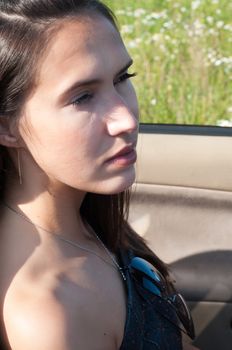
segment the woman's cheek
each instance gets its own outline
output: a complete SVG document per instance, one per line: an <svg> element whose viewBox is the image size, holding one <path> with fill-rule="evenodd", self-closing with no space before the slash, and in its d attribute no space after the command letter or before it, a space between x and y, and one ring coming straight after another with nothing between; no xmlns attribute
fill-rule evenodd
<svg viewBox="0 0 232 350"><path fill-rule="evenodd" d="M95 112L92 112L92 108L91 104L81 104L76 106L74 105L70 105L64 108L61 114L60 115L60 121L59 119L60 127L65 131L70 132L74 131L79 132L77 131L83 132L92 124L95 119Z"/></svg>

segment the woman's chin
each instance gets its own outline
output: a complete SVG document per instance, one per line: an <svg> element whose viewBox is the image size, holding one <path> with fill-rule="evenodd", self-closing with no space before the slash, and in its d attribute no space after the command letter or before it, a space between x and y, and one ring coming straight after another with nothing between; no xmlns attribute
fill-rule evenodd
<svg viewBox="0 0 232 350"><path fill-rule="evenodd" d="M130 167L129 171L119 174L115 175L100 177L97 179L92 178L92 179L85 182L79 183L70 183L66 182L66 185L77 190L84 192L100 194L105 195L109 195L121 193L131 187L135 181L136 176L134 167Z"/></svg>
<svg viewBox="0 0 232 350"><path fill-rule="evenodd" d="M135 181L135 172L136 171L132 172L126 176L122 176L115 179L111 179L110 181L106 181L104 185L104 186L99 193L106 194L117 194L122 192L128 189L132 186Z"/></svg>

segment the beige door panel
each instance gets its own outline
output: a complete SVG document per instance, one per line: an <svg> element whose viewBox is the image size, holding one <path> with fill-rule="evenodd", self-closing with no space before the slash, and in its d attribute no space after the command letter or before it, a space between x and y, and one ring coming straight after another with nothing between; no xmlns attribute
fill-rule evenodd
<svg viewBox="0 0 232 350"><path fill-rule="evenodd" d="M196 325L197 337L195 343L201 350L216 350L220 349L228 350L232 348L232 331L231 327L232 313L232 172L232 138L219 136L170 135L162 134L140 134L138 145L137 182L134 186L132 192L132 203L129 219L131 224L147 241L149 245L161 259L168 263L178 287L189 302Z"/></svg>
<svg viewBox="0 0 232 350"><path fill-rule="evenodd" d="M138 144L137 182L142 183L148 183L179 186L194 187L232 191L232 137L210 136L188 135L175 135L153 134L140 134Z"/></svg>
<svg viewBox="0 0 232 350"><path fill-rule="evenodd" d="M210 190L195 188L141 184L136 184L132 193L132 204L130 214L130 222L137 232L145 238L152 249L159 254L162 259L168 263L172 263L187 256L213 250L225 250L232 249L232 192Z"/></svg>

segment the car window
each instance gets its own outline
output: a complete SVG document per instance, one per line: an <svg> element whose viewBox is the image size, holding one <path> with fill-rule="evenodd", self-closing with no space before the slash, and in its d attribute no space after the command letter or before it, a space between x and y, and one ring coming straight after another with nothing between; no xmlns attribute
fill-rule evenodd
<svg viewBox="0 0 232 350"><path fill-rule="evenodd" d="M207 125L232 126L232 16L232 2L228 0L194 0L190 1L182 0L171 1L131 0L123 0L119 1L110 0L106 1L114 10L118 19L122 35L135 62L134 69L139 74L133 81L137 91L141 112L141 122L152 123L159 123Z"/></svg>

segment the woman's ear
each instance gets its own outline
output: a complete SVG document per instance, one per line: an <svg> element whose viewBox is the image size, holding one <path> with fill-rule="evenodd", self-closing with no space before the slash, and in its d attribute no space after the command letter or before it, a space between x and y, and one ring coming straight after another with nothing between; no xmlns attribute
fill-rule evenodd
<svg viewBox="0 0 232 350"><path fill-rule="evenodd" d="M18 142L18 140L16 136L14 136L10 130L9 124L7 120L5 120L5 118L0 116L0 145L7 146L5 147L15 148L19 147Z"/></svg>

